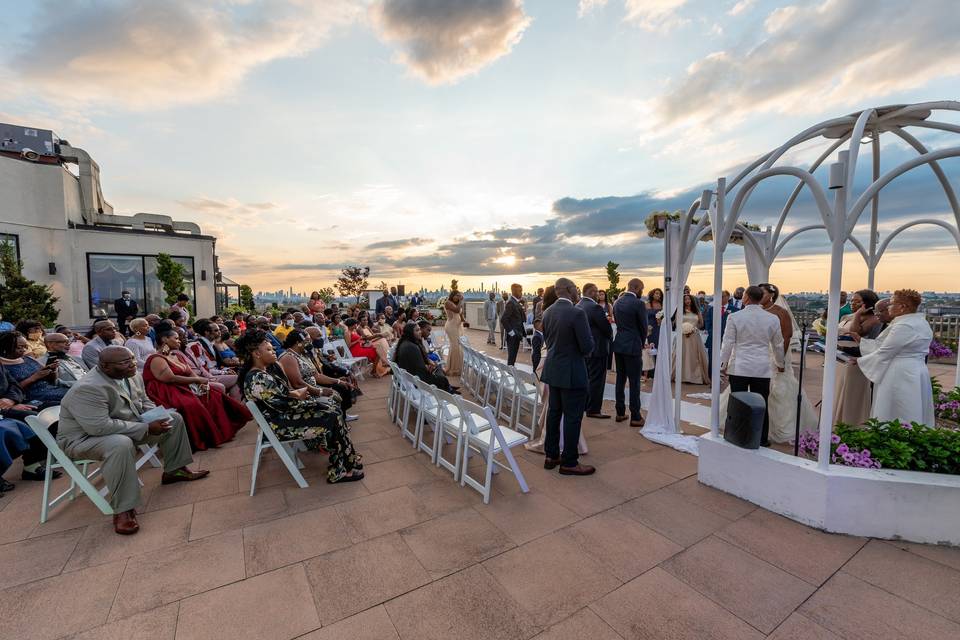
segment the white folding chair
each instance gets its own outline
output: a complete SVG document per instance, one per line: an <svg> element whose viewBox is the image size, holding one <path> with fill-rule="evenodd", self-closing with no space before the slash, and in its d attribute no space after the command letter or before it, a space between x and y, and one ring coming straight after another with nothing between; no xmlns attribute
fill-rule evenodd
<svg viewBox="0 0 960 640"><path fill-rule="evenodd" d="M405 370L399 369L400 375L401 394L403 405L400 426L402 438L410 439L414 446L416 446L416 420L414 423L412 432L410 429L411 410L415 407L419 407L420 399L420 392L416 387L413 381L414 377Z"/></svg>
<svg viewBox="0 0 960 640"><path fill-rule="evenodd" d="M300 488L307 488L308 484L299 469L305 468L296 453L298 447L303 447L303 440L280 441L254 401L247 401L246 405L250 411L258 427L257 442L254 453L252 465L250 496L254 496L258 471L263 451L267 449L273 449Z"/></svg>
<svg viewBox="0 0 960 640"><path fill-rule="evenodd" d="M523 351L532 351L532 339L534 328L532 323L524 323L524 331L523 338L521 342L521 347Z"/></svg>
<svg viewBox="0 0 960 640"><path fill-rule="evenodd" d="M324 353L329 353L333 355L337 358L337 364L351 371L358 379L363 380L363 367L369 360L364 356L353 356L345 340L341 339L334 339L326 342L324 346Z"/></svg>
<svg viewBox="0 0 960 640"><path fill-rule="evenodd" d="M511 428L524 434L532 439L534 434L540 413L542 409L541 402L540 384L535 375L514 367L513 374L516 382L513 412L510 421ZM523 420L524 410L529 418L529 423Z"/></svg>
<svg viewBox="0 0 960 640"><path fill-rule="evenodd" d="M390 391L387 398L387 403L388 415L393 423L399 424L399 407L401 400L401 392L400 369L392 359L387 362L392 372Z"/></svg>
<svg viewBox="0 0 960 640"><path fill-rule="evenodd" d="M496 399L492 406L494 407L496 416L498 420L505 420L510 428L513 428L513 416L517 399L517 385L514 373L515 368L510 366L496 361L496 366L499 372L496 382Z"/></svg>
<svg viewBox="0 0 960 640"><path fill-rule="evenodd" d="M418 431L418 449L431 455L431 461L436 464L444 443L453 443L454 439L447 432L445 428L452 430L460 430L460 422L459 407L452 395L433 386L421 383L421 389L432 395L433 401L424 412L424 423ZM427 438L427 426L430 426L432 433L432 441Z"/></svg>
<svg viewBox="0 0 960 640"><path fill-rule="evenodd" d="M506 370L506 365L492 358L485 357L487 373L485 383L482 394L477 398L481 400L483 405L498 406L499 399L501 391L501 383L504 378L513 378Z"/></svg>
<svg viewBox="0 0 960 640"><path fill-rule="evenodd" d="M458 398L465 432L463 443L462 470L460 477L461 486L468 485L480 492L486 505L489 501L492 490L492 475L496 467L511 471L517 480L522 492L527 493L529 489L510 449L523 444L529 440L526 436L507 427L499 426L491 407L483 407L464 399ZM484 479L482 483L470 476L468 462L471 451L483 457L484 463ZM495 457L501 452L507 460L506 466ZM487 428L480 428L485 424Z"/></svg>
<svg viewBox="0 0 960 640"><path fill-rule="evenodd" d="M91 459L73 460L61 449L48 429L59 420L60 406L46 408L35 416L26 416L25 421L47 449L46 466L42 499L40 523L44 523L48 520L49 511L65 500L73 500L82 491L104 515L113 515L113 509L105 498L108 491L107 487L97 488L91 483L101 474L100 461ZM54 478L53 471L58 468L64 470L70 478L70 485L68 489L51 500L50 495ZM149 462L154 466L162 466L156 456L158 446L140 445L142 453L134 465L137 471ZM94 464L98 466L90 472L89 467Z"/></svg>
<svg viewBox="0 0 960 640"><path fill-rule="evenodd" d="M475 377L476 369L475 358L476 360L476 353L472 348L462 345L463 359L462 371L460 379L463 387L467 389L470 393L474 393L474 386L473 381Z"/></svg>

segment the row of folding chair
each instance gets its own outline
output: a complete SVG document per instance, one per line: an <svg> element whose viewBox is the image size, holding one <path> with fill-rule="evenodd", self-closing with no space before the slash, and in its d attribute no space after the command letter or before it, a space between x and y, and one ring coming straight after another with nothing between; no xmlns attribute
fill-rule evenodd
<svg viewBox="0 0 960 640"><path fill-rule="evenodd" d="M337 365L350 371L360 380L364 380L363 369L369 360L364 356L353 356L345 340L340 339L326 341L323 347L323 353L335 356Z"/></svg>
<svg viewBox="0 0 960 640"><path fill-rule="evenodd" d="M390 362L393 373L390 393L387 400L388 413L401 432L401 436L411 441L413 447L428 454L434 464L451 472L455 481L475 489L482 495L485 503L489 503L492 487L492 475L500 468L510 471L515 477L523 492L528 492L528 486L510 449L528 442L527 436L499 423L491 407L479 405L460 396L447 393L399 368L395 363ZM469 462L471 456L479 456L483 461L483 476L482 481L470 475ZM445 445L452 447L452 453L445 454ZM502 454L505 464L497 458Z"/></svg>
<svg viewBox="0 0 960 640"><path fill-rule="evenodd" d="M497 417L507 421L508 427L533 438L539 415L543 409L541 401L540 384L535 375L508 365L471 347L464 336L461 341L464 361L461 378L461 382L480 403L491 407Z"/></svg>

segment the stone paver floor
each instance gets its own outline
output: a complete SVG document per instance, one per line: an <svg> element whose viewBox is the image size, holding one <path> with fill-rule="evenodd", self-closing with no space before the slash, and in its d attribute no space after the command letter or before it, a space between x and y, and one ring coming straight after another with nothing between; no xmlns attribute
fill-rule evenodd
<svg viewBox="0 0 960 640"><path fill-rule="evenodd" d="M365 458L367 478L361 482L332 487L324 482L324 459L304 454L310 488L299 490L271 453L265 460L255 497L248 497L254 430L247 426L230 445L197 456L198 465L213 470L209 480L161 488L157 470L146 470L141 533L127 538L113 534L109 522L83 498L55 511L47 524L38 525L40 483L18 482L19 465L6 475L18 488L0 499L0 638L171 639L505 639L588 637L594 640L645 638L813 639L960 638L960 550L827 534L803 526L696 482L696 459L650 443L622 423L584 420L595 477L566 477L542 469L542 457L525 451L518 458L531 490L525 496L507 472L494 477L496 493L488 506L404 442L384 411L388 381L367 380L352 437ZM470 332L473 343L483 343L482 333Z"/></svg>

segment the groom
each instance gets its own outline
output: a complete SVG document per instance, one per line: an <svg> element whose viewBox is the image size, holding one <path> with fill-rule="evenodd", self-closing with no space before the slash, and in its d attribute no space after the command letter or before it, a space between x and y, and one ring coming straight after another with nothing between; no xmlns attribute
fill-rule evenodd
<svg viewBox="0 0 960 640"><path fill-rule="evenodd" d="M778 371L783 373L785 364L783 338L778 317L760 307L764 292L759 286L750 286L745 291L742 311L729 315L723 337L720 358L722 375L729 374L730 392L751 391L762 396L766 405L769 395L771 378L773 373L770 358L771 346ZM769 407L765 410L761 441L762 446L769 446ZM728 372L728 366L733 351L736 359Z"/></svg>

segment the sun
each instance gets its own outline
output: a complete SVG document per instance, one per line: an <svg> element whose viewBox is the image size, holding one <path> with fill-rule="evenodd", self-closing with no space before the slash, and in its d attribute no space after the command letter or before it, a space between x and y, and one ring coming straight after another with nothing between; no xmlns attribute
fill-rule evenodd
<svg viewBox="0 0 960 640"><path fill-rule="evenodd" d="M502 264L508 266L514 266L517 262L517 257L514 255L504 255L495 259L493 262L498 264Z"/></svg>

